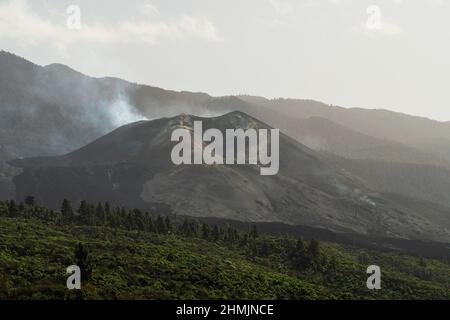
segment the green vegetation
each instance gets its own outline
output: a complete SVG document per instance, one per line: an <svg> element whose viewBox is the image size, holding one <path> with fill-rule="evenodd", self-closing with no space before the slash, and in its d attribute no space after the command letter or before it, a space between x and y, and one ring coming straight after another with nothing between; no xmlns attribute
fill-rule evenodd
<svg viewBox="0 0 450 320"><path fill-rule="evenodd" d="M306 241L285 236L268 236L260 234L256 228L243 232L227 227L203 224L195 220L150 214L137 209L112 208L107 204L94 205L84 202L76 209L65 199L59 212L37 206L33 197L28 197L23 204L12 201L0 202L0 299L446 299L450 298L450 266L447 262L421 258L396 252L373 251L326 242ZM79 265L83 271L82 291L69 291L66 287L66 267L73 264ZM380 265L382 272L382 290L368 290L366 269L369 264Z"/></svg>

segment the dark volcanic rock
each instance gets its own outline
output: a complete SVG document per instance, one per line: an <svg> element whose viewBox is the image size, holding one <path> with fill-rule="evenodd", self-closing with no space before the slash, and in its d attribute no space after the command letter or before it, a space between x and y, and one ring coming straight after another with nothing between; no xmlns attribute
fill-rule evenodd
<svg viewBox="0 0 450 320"><path fill-rule="evenodd" d="M172 131L180 127L192 130L193 120L203 120L203 129L217 128L223 131L227 128L269 128L267 125L241 112L233 112L223 116L212 118L202 118L186 115L149 121L142 121L124 126L80 149L63 156L34 158L12 161L14 165L25 169L14 181L19 199L32 194L43 204L58 208L62 199L98 201L108 201L115 205L135 206L146 208L159 203L168 204L176 213L194 216L208 216L223 217L247 221L273 221L327 228L332 230L408 238L427 238L447 241L449 237L450 217L440 208L425 216L404 204L399 208L391 198L370 191L346 172L338 170L315 152L283 134L280 135L280 169L278 175L261 177L258 165L173 165L170 156L174 143L170 141Z"/></svg>

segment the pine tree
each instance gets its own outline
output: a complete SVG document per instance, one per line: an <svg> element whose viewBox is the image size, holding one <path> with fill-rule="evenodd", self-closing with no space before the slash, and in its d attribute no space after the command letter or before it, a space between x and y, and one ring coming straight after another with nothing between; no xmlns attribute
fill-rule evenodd
<svg viewBox="0 0 450 320"><path fill-rule="evenodd" d="M66 199L64 199L61 206L61 213L63 221L63 222L67 222L72 221L73 217L73 210L70 201Z"/></svg>
<svg viewBox="0 0 450 320"><path fill-rule="evenodd" d="M7 207L5 203L1 202L0 203L0 216L7 216Z"/></svg>
<svg viewBox="0 0 450 320"><path fill-rule="evenodd" d="M207 224L203 223L202 226L202 232L201 230L202 236L201 234L202 239L209 240L210 236L210 228Z"/></svg>
<svg viewBox="0 0 450 320"><path fill-rule="evenodd" d="M105 211L103 207L102 203L98 203L98 205L96 209L96 214L95 214L97 225L104 226L106 223L106 216Z"/></svg>
<svg viewBox="0 0 450 320"><path fill-rule="evenodd" d="M173 229L172 231L172 224L170 219L167 215L165 218L165 225L166 233L172 233Z"/></svg>
<svg viewBox="0 0 450 320"><path fill-rule="evenodd" d="M188 219L184 219L182 224L179 225L178 229L178 233L183 236L190 237L191 235Z"/></svg>
<svg viewBox="0 0 450 320"><path fill-rule="evenodd" d="M11 217L17 217L19 212L15 201L13 200L12 200L8 202L8 216Z"/></svg>
<svg viewBox="0 0 450 320"><path fill-rule="evenodd" d="M129 216L125 208L123 206L122 208L118 208L119 215L118 213L119 221L119 225L117 226L122 227L128 229L130 229L130 225Z"/></svg>
<svg viewBox="0 0 450 320"><path fill-rule="evenodd" d="M307 250L309 261L309 263L312 268L317 270L319 267L320 250L319 246L319 242L313 239L309 243Z"/></svg>
<svg viewBox="0 0 450 320"><path fill-rule="evenodd" d="M307 248L308 253L313 259L317 259L319 257L320 251L319 247L319 243L318 241L313 239L309 242L308 249Z"/></svg>
<svg viewBox="0 0 450 320"><path fill-rule="evenodd" d="M241 239L240 246L242 247L246 247L248 244L248 239L249 237L247 233L246 232L243 236L242 241Z"/></svg>
<svg viewBox="0 0 450 320"><path fill-rule="evenodd" d="M333 281L337 274L337 262L335 256L332 256L332 257L328 264L326 274L327 279L329 282Z"/></svg>
<svg viewBox="0 0 450 320"><path fill-rule="evenodd" d="M80 205L78 210L79 216L79 221L77 221L81 224L88 224L89 222L89 207L86 201L84 201L84 200L80 202Z"/></svg>
<svg viewBox="0 0 450 320"><path fill-rule="evenodd" d="M250 232L250 237L254 239L256 239L258 237L258 233L256 225L253 225L252 230Z"/></svg>
<svg viewBox="0 0 450 320"><path fill-rule="evenodd" d="M147 224L146 222L147 226L147 231L152 232L156 232L156 228L152 218L151 217L147 211L146 215L147 219L146 217Z"/></svg>
<svg viewBox="0 0 450 320"><path fill-rule="evenodd" d="M295 248L296 252L302 252L302 254L305 250L305 244L302 238L301 238L297 239L297 240Z"/></svg>
<svg viewBox="0 0 450 320"><path fill-rule="evenodd" d="M269 254L269 245L267 241L268 240L264 238L264 239L261 245L261 252L260 252L262 256L268 256Z"/></svg>
<svg viewBox="0 0 450 320"><path fill-rule="evenodd" d="M145 229L145 225L144 216L142 212L138 209L134 209L133 211L134 217L134 224L135 228L140 231L144 231Z"/></svg>
<svg viewBox="0 0 450 320"><path fill-rule="evenodd" d="M196 237L198 237L198 225L197 221L194 220L189 223L189 228L191 236Z"/></svg>
<svg viewBox="0 0 450 320"><path fill-rule="evenodd" d="M363 265L369 265L369 257L367 253L365 252L358 254L358 262Z"/></svg>
<svg viewBox="0 0 450 320"><path fill-rule="evenodd" d="M156 222L156 228L158 233L163 234L167 234L167 231L165 222L161 215L158 215Z"/></svg>
<svg viewBox="0 0 450 320"><path fill-rule="evenodd" d="M95 226L96 224L96 210L94 205L93 204L89 204L88 207L88 211L87 224L91 226Z"/></svg>
<svg viewBox="0 0 450 320"><path fill-rule="evenodd" d="M299 238L295 244L295 246L293 250L294 251L290 253L290 259L291 257L294 267L298 270L302 270L309 267L311 263L310 264L310 259L307 253L306 247L304 242L303 239Z"/></svg>
<svg viewBox="0 0 450 320"><path fill-rule="evenodd" d="M111 226L112 226L111 215L111 208L109 203L107 202L106 201L104 205L105 219L105 224Z"/></svg>
<svg viewBox="0 0 450 320"><path fill-rule="evenodd" d="M32 214L31 210L26 210L24 203L20 202L18 206L17 207L17 213L22 215L27 218L29 218L33 215Z"/></svg>
<svg viewBox="0 0 450 320"><path fill-rule="evenodd" d="M214 225L212 233L212 240L215 242L219 241L220 237L220 234L219 229L217 225Z"/></svg>
<svg viewBox="0 0 450 320"><path fill-rule="evenodd" d="M76 248L74 253L76 265L80 268L81 272L81 277L82 281L87 281L90 279L92 272L92 265L87 248L84 247L81 242L80 242Z"/></svg>

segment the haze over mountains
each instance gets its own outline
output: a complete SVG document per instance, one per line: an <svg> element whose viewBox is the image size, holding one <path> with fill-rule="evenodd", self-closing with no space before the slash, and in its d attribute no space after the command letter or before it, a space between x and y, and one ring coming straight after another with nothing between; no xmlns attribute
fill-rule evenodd
<svg viewBox="0 0 450 320"><path fill-rule="evenodd" d="M37 154L52 154L71 151L83 145L121 125L137 120L172 116L182 113L204 116L214 116L237 110L247 113L271 125L289 131L290 136L299 135L298 140L305 135L306 126L299 126L297 120L323 121L327 119L334 123L332 128L326 123L329 133L318 146L327 150L326 144L334 146L340 135L345 135L341 140L354 139L351 145L380 144L395 145L399 150L399 161L405 160L404 153L409 152L413 155L408 161L416 162L435 163L450 162L450 150L442 147L450 145L450 124L384 110L350 109L327 105L316 101L284 99L269 100L259 97L246 96L212 97L203 93L178 92L137 84L114 78L94 78L86 76L63 65L55 64L43 67L34 64L12 54L2 51L0 55L0 98L2 117L2 130L6 133L13 131L21 132L20 138L22 143L10 145L3 138L2 145L10 152L22 157ZM315 130L324 135L313 124L308 130ZM397 152L390 152L393 161ZM33 138L26 136L32 131ZM330 143L326 142L331 138L335 139ZM27 127L25 132L20 129Z"/></svg>
<svg viewBox="0 0 450 320"><path fill-rule="evenodd" d="M400 237L450 241L450 198L447 194L450 186L450 124L384 110L348 109L308 100L275 99L247 96L213 97L203 93L178 92L137 84L114 78L91 78L59 64L42 67L6 52L0 52L0 197L21 199L28 194L34 194L43 204L57 207L61 198L109 201L122 205L139 206L169 204L175 212L200 216L217 216L250 221L275 221L324 227L335 230ZM188 114L216 118L203 119L209 126L223 128L247 127L251 125L278 127L282 132L279 176L262 179L252 166L231 167L172 167L170 159L169 132L182 121L189 124L195 117ZM154 121L134 122L143 119L160 119Z"/></svg>

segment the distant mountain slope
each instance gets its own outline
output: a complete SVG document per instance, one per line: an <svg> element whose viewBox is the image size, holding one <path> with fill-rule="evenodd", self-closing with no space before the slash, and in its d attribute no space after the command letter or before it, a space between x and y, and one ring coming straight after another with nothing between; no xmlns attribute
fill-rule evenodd
<svg viewBox="0 0 450 320"><path fill-rule="evenodd" d="M405 145L401 143L389 140L377 138L348 129L325 118L317 117L312 117L305 119L297 119L259 109L256 113L259 113L260 118L270 118L270 123L277 127L283 128L286 134L312 149L318 151L323 151L349 159L360 159L381 160L394 162L418 164L425 164L446 167L450 167L450 163L442 158L416 148Z"/></svg>
<svg viewBox="0 0 450 320"><path fill-rule="evenodd" d="M439 166L423 165L407 163L398 163L385 161L367 160L353 160L336 157L331 157L337 165L353 175L360 177L364 183L371 188L378 191L402 194L413 198L441 204L450 207L450 170Z"/></svg>
<svg viewBox="0 0 450 320"><path fill-rule="evenodd" d="M350 130L327 119L318 117L313 117L299 121L298 129L291 136L314 150L326 151L350 159L370 159L406 163L429 164L444 166L448 166L449 162L443 160L426 152L398 143L389 140L376 138Z"/></svg>
<svg viewBox="0 0 450 320"><path fill-rule="evenodd" d="M252 104L257 105L295 119L306 119L312 117L320 117L325 118L349 129L374 137L402 143L432 153L436 156L450 160L450 122L440 122L425 118L379 109L345 108L336 106L332 106L319 102L310 100L288 99L277 99L269 100L261 97L245 96L239 96L240 99Z"/></svg>
<svg viewBox="0 0 450 320"><path fill-rule="evenodd" d="M430 220L412 208L397 207L393 201L371 192L354 177L338 170L325 161L315 152L283 134L280 138L280 172L274 176L260 176L258 166L250 165L198 165L173 165L169 157L174 143L170 141L170 134L176 127L191 128L195 119L202 119L204 130L208 128L269 128L267 125L243 113L233 112L223 116L212 118L200 118L186 115L149 121L143 121L124 126L80 149L64 156L15 160L14 165L24 168L24 172L15 178L18 199L33 193L41 203L56 208L61 204L59 199L109 201L116 205L151 207L163 203L171 206L174 212L187 215L223 217L246 221L276 221L327 228L332 230L397 237L450 241L450 217L446 211L436 210L429 214Z"/></svg>
<svg viewBox="0 0 450 320"><path fill-rule="evenodd" d="M416 163L441 164L450 161L450 124L384 110L350 109L331 106L311 100L278 99L270 100L260 97L244 96L212 97L203 93L179 92L132 83L116 78L91 78L58 63L42 67L9 53L0 51L0 146L7 148L13 157L24 157L62 154L76 149L120 126L141 119L150 119L173 116L183 113L205 116L213 116L236 110L244 112L282 130L302 143L326 138L329 145L333 145L331 151L338 155L361 158L368 152L369 159L380 148L379 154L391 154L401 161L405 159ZM373 150L360 151L363 144L373 144ZM349 145L355 150L350 150L344 145ZM331 121L326 123L318 117ZM309 118L313 120L298 122Z"/></svg>
<svg viewBox="0 0 450 320"><path fill-rule="evenodd" d="M175 92L152 87L139 85L115 78L93 78L82 74L64 65L54 64L42 67L5 51L0 52L0 199L7 199L13 197L15 191L10 179L16 174L16 170L10 168L4 161L16 158L63 154L81 147L99 137L124 124L147 118L154 118L177 114L191 110L199 114L218 114L203 109L204 100L213 99L205 94L199 93Z"/></svg>
<svg viewBox="0 0 450 320"><path fill-rule="evenodd" d="M363 158L438 165L447 165L450 160L450 124L381 110L351 109L332 107L315 101L284 99L269 100L259 97L244 96L212 97L203 93L178 92L137 84L114 78L94 78L86 76L61 64L55 64L41 67L7 52L1 51L0 57L0 147L7 149L11 157L26 157L42 155L56 155L72 151L124 124L138 120L173 116L183 113L205 116L213 116L236 110L244 112L282 130L288 135L309 146L322 148L337 155L357 159Z"/></svg>
<svg viewBox="0 0 450 320"><path fill-rule="evenodd" d="M9 149L13 157L21 157L59 154L71 151L120 126L141 119L176 115L180 113L192 111L199 114L210 114L203 106L204 102L212 98L206 94L168 91L159 88L137 85L117 78L94 78L86 76L61 64L54 64L42 67L6 52L0 52L0 130L0 145Z"/></svg>

